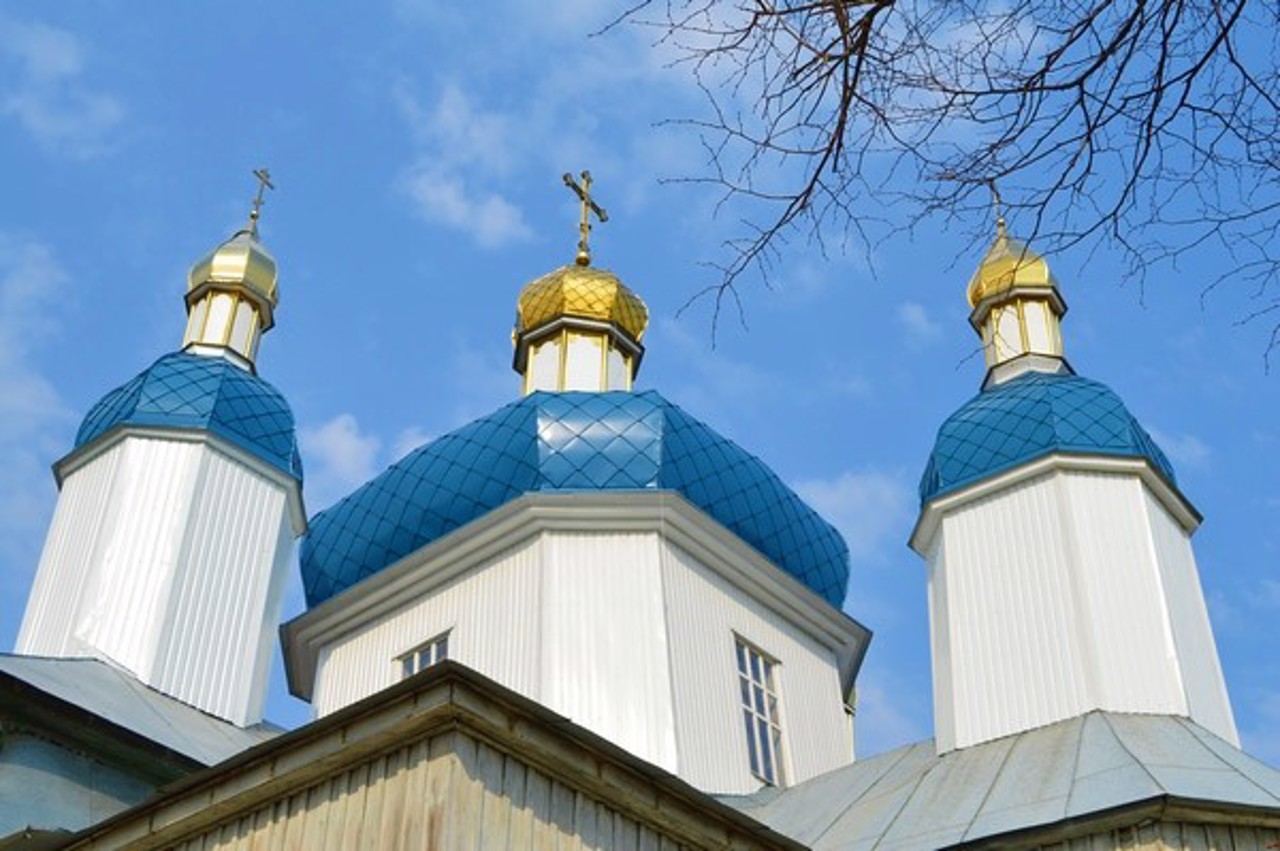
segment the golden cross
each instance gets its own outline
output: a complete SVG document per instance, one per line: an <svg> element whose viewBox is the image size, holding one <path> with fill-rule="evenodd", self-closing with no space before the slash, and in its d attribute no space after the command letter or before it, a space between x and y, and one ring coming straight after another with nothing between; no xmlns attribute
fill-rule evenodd
<svg viewBox="0 0 1280 851"><path fill-rule="evenodd" d="M264 190L269 188L275 190L274 185L271 181L269 171L265 168L253 169L253 174L259 183L255 197L252 203L252 209L250 215L250 230L252 234L257 235L257 225L261 209L264 203Z"/></svg>
<svg viewBox="0 0 1280 851"><path fill-rule="evenodd" d="M580 234L577 254L575 260L578 265L587 266L590 262L589 237L591 229L590 215L593 211L601 223L608 221L607 212L602 208L591 198L590 191L592 180L590 173L585 170L581 172L582 184L578 183L570 173L564 173L563 182L576 194L580 201L581 213L579 228Z"/></svg>

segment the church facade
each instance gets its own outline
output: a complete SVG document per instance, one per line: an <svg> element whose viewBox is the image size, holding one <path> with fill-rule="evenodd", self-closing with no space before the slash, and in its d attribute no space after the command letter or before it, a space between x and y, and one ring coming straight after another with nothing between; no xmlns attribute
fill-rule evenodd
<svg viewBox="0 0 1280 851"><path fill-rule="evenodd" d="M1280 841L1280 773L1241 751L1190 540L1200 519L1165 455L1109 387L1076 374L1063 353L1064 299L1045 259L1007 234L1003 220L967 291L989 367L981 391L942 424L920 484L921 509L910 543L928 569L936 738L887 753L855 758L856 681L872 632L841 609L848 588L848 549L839 533L759 459L652 390L636 389L649 313L640 295L590 260L591 216L604 219L587 174L564 180L582 201L576 260L534 280L519 293L513 341L521 398L415 450L332 506L307 518L292 414L284 397L256 373L257 343L274 322L278 268L257 233L261 190L247 226L191 268L183 345L107 395L86 415L71 452L55 465L60 496L14 654L1 657L0 848L82 848L1275 848ZM279 634L291 692L314 706L315 721L288 732L262 721L270 654ZM280 604L297 537L307 611L280 627Z"/></svg>

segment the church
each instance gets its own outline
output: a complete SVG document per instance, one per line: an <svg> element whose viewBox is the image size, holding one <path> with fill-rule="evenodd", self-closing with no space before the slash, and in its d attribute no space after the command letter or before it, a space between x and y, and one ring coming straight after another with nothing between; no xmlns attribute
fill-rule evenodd
<svg viewBox="0 0 1280 851"><path fill-rule="evenodd" d="M259 342L275 323L279 270L258 229L266 171L246 226L190 267L182 344L100 398L53 469L60 491L14 652L0 655L0 849L246 848L1229 849L1280 849L1280 772L1241 750L1191 543L1201 518L1161 448L1107 385L1076 373L1065 355L1065 300L1046 260L997 221L993 240L967 285L970 320L987 360L977 394L939 425L933 448L921 447L920 509L909 543L927 572L935 737L882 754L857 753L857 680L875 628L844 613L850 553L840 533L767 466L768 447L743 448L639 381L650 314L641 294L591 259L591 220L604 218L587 172L564 179L581 203L577 257L514 292L513 364L521 395L504 406L417 448L328 508L309 516L302 499L303 464L289 402L256 369ZM282 644L289 691L313 707L312 722L284 731L263 718L276 642ZM281 625L282 596L298 570L307 611Z"/></svg>

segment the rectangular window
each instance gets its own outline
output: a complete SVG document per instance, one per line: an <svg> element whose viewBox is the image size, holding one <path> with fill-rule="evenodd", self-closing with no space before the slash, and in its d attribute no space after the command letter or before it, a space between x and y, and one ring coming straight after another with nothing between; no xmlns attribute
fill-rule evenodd
<svg viewBox="0 0 1280 851"><path fill-rule="evenodd" d="M449 633L445 632L417 647L398 658L401 666L402 678L407 678L438 662L449 658Z"/></svg>
<svg viewBox="0 0 1280 851"><path fill-rule="evenodd" d="M736 642L736 652L743 721L751 773L769 785L781 785L784 781L782 762L782 736L776 675L777 662L740 638Z"/></svg>

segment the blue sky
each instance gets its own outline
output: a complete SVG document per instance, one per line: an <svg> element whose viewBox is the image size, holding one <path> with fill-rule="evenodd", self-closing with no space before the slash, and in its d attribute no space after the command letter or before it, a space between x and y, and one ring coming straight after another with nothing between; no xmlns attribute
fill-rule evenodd
<svg viewBox="0 0 1280 851"><path fill-rule="evenodd" d="M661 185L658 179L696 174L704 159L696 137L661 120L698 113L700 94L646 31L624 28L591 38L609 13L589 0L472 4L410 0L340 4L83 3L9 3L0 14L0 145L5 203L0 206L0 504L0 645L11 648L56 494L48 466L69 449L79 418L96 399L178 345L185 322L181 298L188 265L242 224L252 192L251 168L268 165L280 189L268 197L261 233L281 265L281 307L259 354L259 372L289 397L300 425L310 510L322 508L408 450L515 397L509 331L520 286L573 257L577 211L560 173L590 168L611 221L595 231L595 258L647 299L653 318L640 379L768 462L846 533L854 562L847 610L876 631L861 681L860 749L867 754L929 735L931 724L924 570L905 544L916 511L915 486L939 422L977 390L982 370L966 320L965 285L986 245L982 220L882 240L866 255L825 257L799 240L784 254L771 288L747 285L745 325L724 321L712 349L707 305L680 306L711 279L705 267L737 222L704 187ZM1280 765L1280 672L1274 625L1280 621L1277 370L1264 371L1267 325L1239 322L1251 305L1246 288L1227 287L1201 297L1221 264L1210 252L1155 271L1139 288L1107 252L1050 258L1071 308L1064 330L1068 356L1079 372L1110 384L1171 455L1186 493L1207 518L1195 543L1233 704L1247 749ZM306 719L306 707L287 697L277 671L270 715L289 724ZM302 609L295 577L286 615Z"/></svg>

